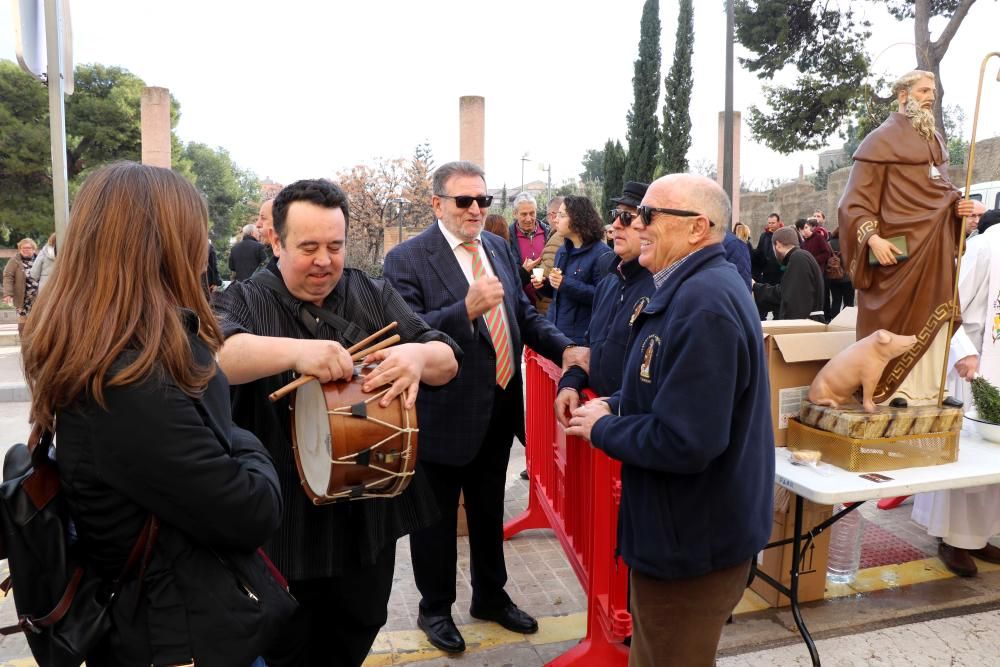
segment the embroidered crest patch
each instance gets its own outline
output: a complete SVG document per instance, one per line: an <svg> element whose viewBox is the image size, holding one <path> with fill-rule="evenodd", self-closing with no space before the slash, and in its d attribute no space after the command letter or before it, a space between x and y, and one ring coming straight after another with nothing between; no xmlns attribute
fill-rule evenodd
<svg viewBox="0 0 1000 667"><path fill-rule="evenodd" d="M639 375L641 381L648 383L652 383L651 374L651 368L657 349L661 342L660 337L654 334L647 337L642 344L642 362L640 366Z"/></svg>
<svg viewBox="0 0 1000 667"><path fill-rule="evenodd" d="M641 297L636 303L629 321L629 326L631 327L646 306L650 300L648 297Z"/></svg>

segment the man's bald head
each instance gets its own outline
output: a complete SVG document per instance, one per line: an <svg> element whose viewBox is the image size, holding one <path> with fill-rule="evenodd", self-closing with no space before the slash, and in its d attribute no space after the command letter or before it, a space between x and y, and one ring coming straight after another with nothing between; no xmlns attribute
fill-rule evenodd
<svg viewBox="0 0 1000 667"><path fill-rule="evenodd" d="M640 246L640 264L655 273L668 267L699 249L721 242L730 223L731 207L728 197L717 183L705 177L689 174L672 174L657 179L649 187L642 201L643 206L660 211L650 211L648 224L645 220L639 232Z"/></svg>
<svg viewBox="0 0 1000 667"><path fill-rule="evenodd" d="M259 240L267 245L270 245L273 229L273 198L265 201L261 204L256 222L257 231Z"/></svg>
<svg viewBox="0 0 1000 667"><path fill-rule="evenodd" d="M643 203L650 206L687 210L702 213L714 224L711 229L717 240L721 241L730 225L732 209L729 197L717 182L704 176L692 174L671 174L659 178L650 185ZM652 204L654 200L672 202L667 204Z"/></svg>

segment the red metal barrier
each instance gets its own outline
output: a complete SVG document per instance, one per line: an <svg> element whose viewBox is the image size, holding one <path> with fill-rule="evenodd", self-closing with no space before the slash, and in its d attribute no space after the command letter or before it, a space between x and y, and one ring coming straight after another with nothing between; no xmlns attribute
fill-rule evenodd
<svg viewBox="0 0 1000 667"><path fill-rule="evenodd" d="M579 644L547 665L554 667L593 665L603 667L625 666L628 660L628 648L621 642L632 633L631 617L627 610L627 568L615 556L617 520L621 494L620 465L582 439L568 436L555 419L553 404L561 369L532 350L526 348L526 454L530 483L528 509L503 527L505 540L526 529L550 528L554 531L588 599L587 634Z"/></svg>

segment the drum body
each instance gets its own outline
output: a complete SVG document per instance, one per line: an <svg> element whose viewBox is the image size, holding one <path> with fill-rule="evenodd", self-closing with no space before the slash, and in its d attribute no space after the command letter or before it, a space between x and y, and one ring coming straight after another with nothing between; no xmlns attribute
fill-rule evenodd
<svg viewBox="0 0 1000 667"><path fill-rule="evenodd" d="M385 409L378 404L389 387L384 387L372 393L362 392L364 377L358 376L349 381L321 383L313 381L298 388L290 401L293 450L303 490L315 505L344 500L393 497L405 490L416 466L418 433L415 407L407 410L398 396Z"/></svg>

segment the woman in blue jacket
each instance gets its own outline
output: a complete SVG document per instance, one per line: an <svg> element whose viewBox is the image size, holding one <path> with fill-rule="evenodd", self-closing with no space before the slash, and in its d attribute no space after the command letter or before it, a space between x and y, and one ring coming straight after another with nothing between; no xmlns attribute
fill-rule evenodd
<svg viewBox="0 0 1000 667"><path fill-rule="evenodd" d="M588 197L571 195L565 197L556 217L556 229L565 239L563 247L557 250L553 268L548 277L543 279L532 278L532 283L540 294L554 299L547 313L547 318L555 324L561 332L578 344L586 344L586 336L590 321L596 286L607 273L609 261L600 259L612 251L603 241L604 233L603 221Z"/></svg>

